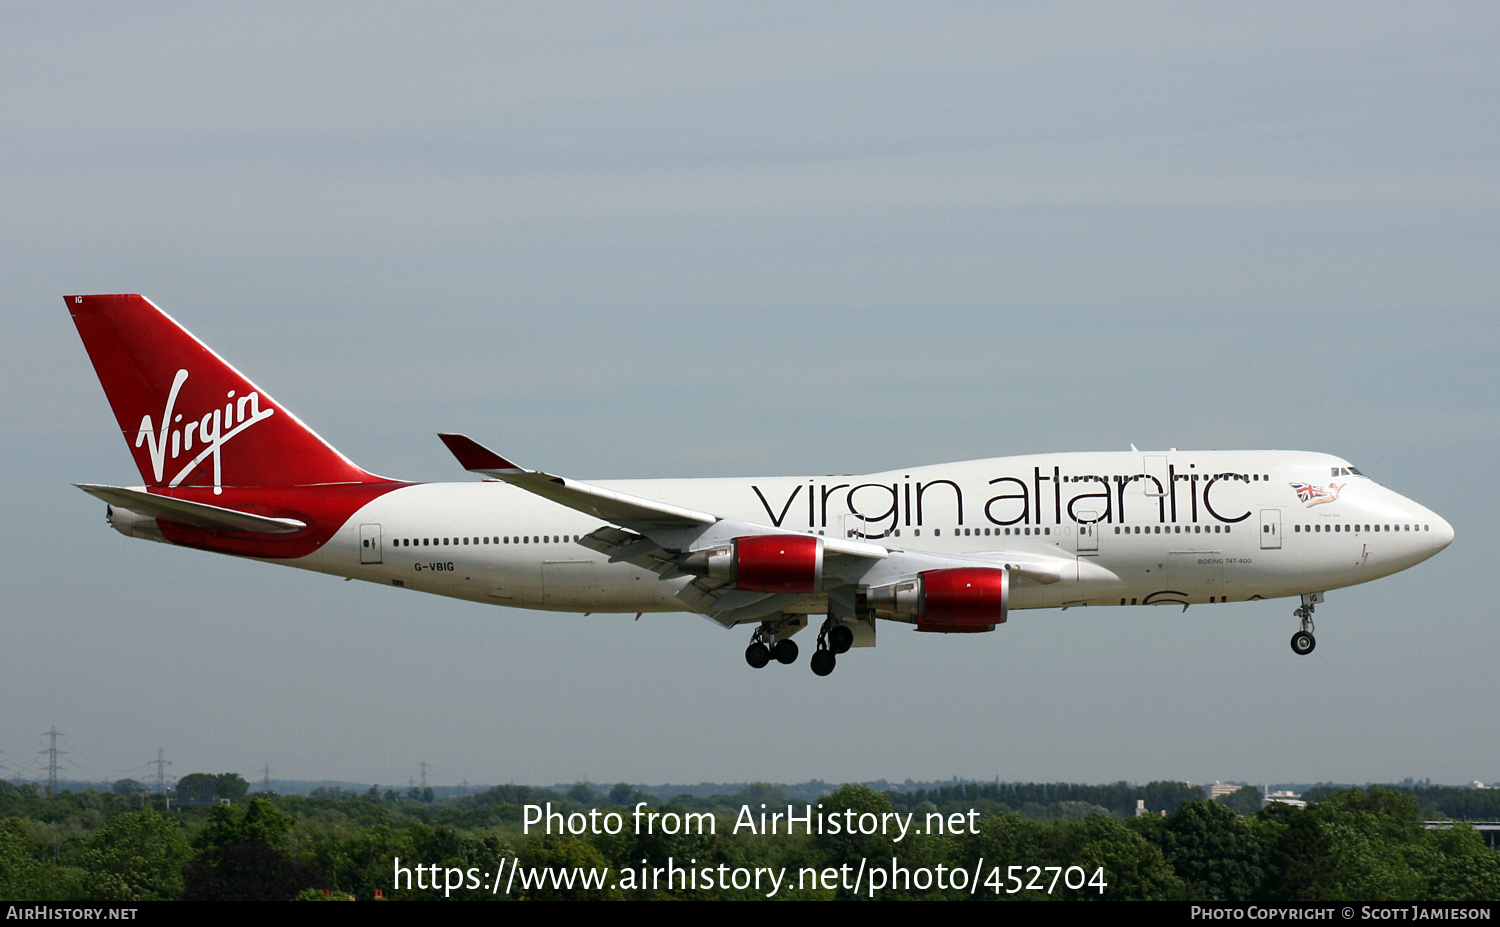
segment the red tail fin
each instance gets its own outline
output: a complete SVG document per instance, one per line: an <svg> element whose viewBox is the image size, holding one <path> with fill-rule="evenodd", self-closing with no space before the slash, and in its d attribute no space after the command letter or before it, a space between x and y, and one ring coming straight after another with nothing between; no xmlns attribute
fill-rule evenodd
<svg viewBox="0 0 1500 927"><path fill-rule="evenodd" d="M138 295L97 295L64 297L146 486L211 488L216 495L226 487L259 487L378 482L382 479L359 468L148 300Z"/></svg>

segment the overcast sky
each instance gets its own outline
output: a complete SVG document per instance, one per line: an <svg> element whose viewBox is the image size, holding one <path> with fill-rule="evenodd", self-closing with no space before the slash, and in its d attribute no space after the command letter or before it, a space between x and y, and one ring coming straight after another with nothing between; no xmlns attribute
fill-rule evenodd
<svg viewBox="0 0 1500 927"><path fill-rule="evenodd" d="M0 7L0 385L0 578L6 590L0 665L0 776L44 776L41 732L58 727L70 778L143 778L161 746L175 775L204 771L405 785L427 761L432 784L971 778L1071 780L1500 780L1492 543L1482 513L1495 510L1500 280L1500 10L1491 4L278 4L8 4ZM854 472L1021 453L1140 448L1289 448L1332 452L1452 521L1451 549L1409 572L1327 596L1312 657L1290 653L1294 603L1023 612L991 635L921 635L895 624L821 680L805 664L751 671L741 657L749 636L689 615L575 616L497 609L122 538L72 482L139 482L61 297L93 292L146 294L365 468L406 479L468 480L433 435L461 430L530 465L585 478Z"/></svg>

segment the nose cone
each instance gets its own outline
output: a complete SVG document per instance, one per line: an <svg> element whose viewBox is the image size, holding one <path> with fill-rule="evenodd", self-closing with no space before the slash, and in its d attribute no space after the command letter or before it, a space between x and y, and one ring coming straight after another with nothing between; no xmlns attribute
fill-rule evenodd
<svg viewBox="0 0 1500 927"><path fill-rule="evenodd" d="M1445 519L1434 515L1431 532L1432 536L1433 553L1441 551L1451 544L1454 538L1454 531L1452 527Z"/></svg>

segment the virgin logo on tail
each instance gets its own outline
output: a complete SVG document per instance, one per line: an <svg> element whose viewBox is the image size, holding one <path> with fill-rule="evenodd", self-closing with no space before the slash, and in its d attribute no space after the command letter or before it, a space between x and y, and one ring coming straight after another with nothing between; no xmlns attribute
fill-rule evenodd
<svg viewBox="0 0 1500 927"><path fill-rule="evenodd" d="M260 394L256 390L236 398L234 390L227 391L225 404L183 424L184 416L174 411L179 392L190 375L186 369L179 369L174 378L158 428L148 413L142 417L134 447L147 446L156 483L161 483L168 458L175 463L180 457L192 453L196 446L201 448L167 483L175 488L206 458L212 457L214 494L222 494L221 449L228 440L256 423L274 415L275 408L260 409Z"/></svg>

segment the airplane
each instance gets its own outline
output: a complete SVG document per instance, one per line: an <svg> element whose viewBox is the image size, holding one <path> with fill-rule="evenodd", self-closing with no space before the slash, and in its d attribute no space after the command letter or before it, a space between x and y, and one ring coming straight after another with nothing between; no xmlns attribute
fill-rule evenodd
<svg viewBox="0 0 1500 927"><path fill-rule="evenodd" d="M1440 515L1380 485L1338 456L1294 451L1138 451L1045 454L927 465L862 475L585 482L522 466L461 434L439 435L462 468L484 478L462 483L418 483L381 477L358 467L142 295L95 295L64 297L142 478L141 486L75 485L106 503L107 523L125 535L488 604L569 612L692 612L727 628L753 625L745 660L754 668L797 661L796 635L821 615L810 669L825 677L852 647L875 646L877 620L905 623L924 633L992 632L1014 609L1205 604L1299 596L1292 650L1303 656L1315 649L1313 612L1326 593L1412 568L1450 545L1454 530Z"/></svg>

